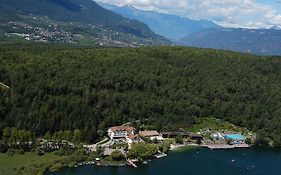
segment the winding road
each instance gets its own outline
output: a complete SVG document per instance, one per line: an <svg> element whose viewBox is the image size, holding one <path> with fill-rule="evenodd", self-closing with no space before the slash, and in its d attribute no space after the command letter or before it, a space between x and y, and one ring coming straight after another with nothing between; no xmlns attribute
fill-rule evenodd
<svg viewBox="0 0 281 175"><path fill-rule="evenodd" d="M1 86L7 89L10 89L10 87L0 82L0 86Z"/></svg>

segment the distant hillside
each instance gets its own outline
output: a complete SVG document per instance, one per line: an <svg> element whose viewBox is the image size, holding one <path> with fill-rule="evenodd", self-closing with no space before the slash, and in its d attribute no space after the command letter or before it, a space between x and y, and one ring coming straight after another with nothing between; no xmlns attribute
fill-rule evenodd
<svg viewBox="0 0 281 175"><path fill-rule="evenodd" d="M168 44L170 42L165 38L155 34L147 25L135 20L130 20L103 8L91 0L1 0L0 13L1 14L0 21L1 23L0 28L3 32L16 34L18 36L29 36L26 34L33 34L37 35L35 29L30 29L33 28L40 27L43 31L39 33L51 32L60 33L56 38L50 38L39 37L45 41L52 41L58 38L67 38L72 37L73 42L81 40L91 43L91 42L96 43L99 41L104 40L101 44L110 45L151 45ZM33 40L33 35L26 40L30 39ZM19 29L17 30L11 30L13 29Z"/></svg>
<svg viewBox="0 0 281 175"><path fill-rule="evenodd" d="M281 30L271 29L253 29L231 28L212 28L192 34L183 38L177 42L182 45L189 46L208 48L221 49L253 53L265 55L281 55Z"/></svg>
<svg viewBox="0 0 281 175"><path fill-rule="evenodd" d="M100 3L100 5L107 9L108 9L125 17L131 19L135 19L145 23L146 24L155 32L172 40L176 40L180 38L190 34L196 32L206 29L216 27L218 27L218 25L210 21L206 20L193 20L186 18L184 18L174 15L159 13L150 11L146 11L140 10L130 6L124 6L120 7L108 4Z"/></svg>

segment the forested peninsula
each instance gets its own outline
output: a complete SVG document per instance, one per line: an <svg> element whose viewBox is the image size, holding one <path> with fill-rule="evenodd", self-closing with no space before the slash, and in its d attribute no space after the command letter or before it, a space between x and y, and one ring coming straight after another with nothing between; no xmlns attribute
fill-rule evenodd
<svg viewBox="0 0 281 175"><path fill-rule="evenodd" d="M66 45L50 44L6 44L0 46L0 138L3 137L4 128L10 127L27 132L30 137L39 138L47 134L54 135L59 132L77 131L81 132L81 140L88 142L94 142L106 135L105 128L131 121L139 129L142 124L161 131L191 128L196 122L196 118L209 117L214 117L234 124L241 127L245 127L257 133L257 144L264 144L270 143L277 147L281 146L281 57L265 57L218 50L178 47L107 48L89 48Z"/></svg>

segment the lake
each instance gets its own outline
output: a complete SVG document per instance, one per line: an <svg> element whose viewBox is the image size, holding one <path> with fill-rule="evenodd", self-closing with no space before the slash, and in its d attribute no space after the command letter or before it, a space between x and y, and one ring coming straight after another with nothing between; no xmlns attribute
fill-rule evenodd
<svg viewBox="0 0 281 175"><path fill-rule="evenodd" d="M77 168L71 168L65 169L59 172L49 173L46 175L174 175L178 174L193 175L281 175L281 152L277 152L273 150L261 149L246 149L224 150L212 150L200 148L196 148L198 149L175 151L177 152L170 152L167 157L151 161L147 165L141 164L138 168L126 167L106 167L88 166L84 166Z"/></svg>

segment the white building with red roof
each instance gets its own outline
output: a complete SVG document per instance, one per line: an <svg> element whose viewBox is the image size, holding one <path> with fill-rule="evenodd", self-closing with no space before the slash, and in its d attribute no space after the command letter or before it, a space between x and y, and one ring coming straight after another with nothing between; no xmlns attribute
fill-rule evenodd
<svg viewBox="0 0 281 175"><path fill-rule="evenodd" d="M162 140L164 140L164 139L161 134L156 131L140 131L139 134L142 138L147 138L151 140L156 140L154 139L159 140L161 141Z"/></svg>
<svg viewBox="0 0 281 175"><path fill-rule="evenodd" d="M124 138L124 139L129 135L135 135L136 129L134 127L126 126L115 126L108 129L108 135L110 138L111 139L120 139Z"/></svg>
<svg viewBox="0 0 281 175"><path fill-rule="evenodd" d="M126 138L126 140L130 147L131 144L138 143L142 142L142 140L138 134L134 135L130 134L132 135L128 135Z"/></svg>
<svg viewBox="0 0 281 175"><path fill-rule="evenodd" d="M136 133L136 129L134 127L126 126L115 126L108 129L108 135L112 141L113 140L116 139L120 139L128 143L129 147L130 148L132 144L138 143L142 142L142 141L141 137L137 134Z"/></svg>

